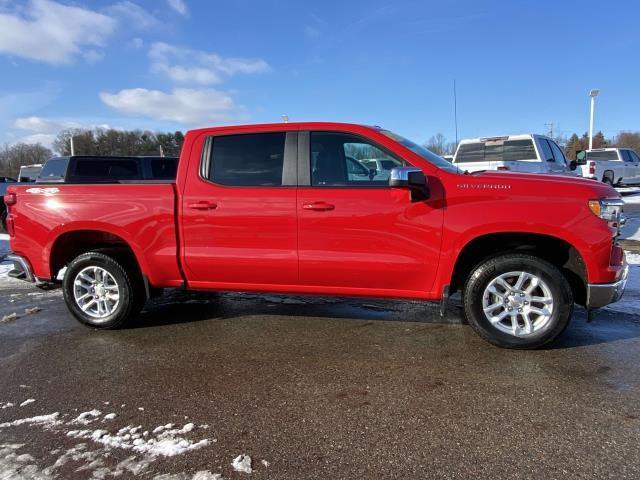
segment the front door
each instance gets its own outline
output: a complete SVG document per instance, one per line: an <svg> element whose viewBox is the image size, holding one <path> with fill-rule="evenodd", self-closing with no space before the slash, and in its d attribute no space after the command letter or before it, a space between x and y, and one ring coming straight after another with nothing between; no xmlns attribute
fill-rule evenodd
<svg viewBox="0 0 640 480"><path fill-rule="evenodd" d="M200 288L261 290L271 288L276 290L297 284L298 276L296 204L296 172L297 150L296 133L278 132L212 136L204 142L199 179L187 182L182 199L183 261L190 286Z"/></svg>
<svg viewBox="0 0 640 480"><path fill-rule="evenodd" d="M307 185L301 184L298 189L298 224L300 285L316 287L315 291L340 294L380 295L424 298L433 286L440 250L443 211L431 201L412 202L408 190L389 188L388 183L389 172L370 171L356 176L353 162L363 165L380 164L374 160L390 161L399 166L406 163L363 137L337 132L300 132L301 138L308 138L308 142L300 142L301 169L306 169Z"/></svg>

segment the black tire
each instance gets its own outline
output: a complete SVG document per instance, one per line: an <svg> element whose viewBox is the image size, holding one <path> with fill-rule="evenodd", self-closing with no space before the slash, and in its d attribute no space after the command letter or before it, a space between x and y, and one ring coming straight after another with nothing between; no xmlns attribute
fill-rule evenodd
<svg viewBox="0 0 640 480"><path fill-rule="evenodd" d="M139 272L128 263L101 252L88 252L78 256L69 264L64 277L63 286L64 299L69 310L80 322L88 326L99 329L116 329L138 314L143 307L146 299L143 285ZM108 315L98 319L83 311L75 300L74 292L75 280L79 273L87 267L98 267L107 271L113 278L118 287L119 299L114 311Z"/></svg>
<svg viewBox="0 0 640 480"><path fill-rule="evenodd" d="M535 256L524 254L505 254L485 261L479 265L472 271L465 284L463 294L463 299L465 315L472 328L485 340L499 347L517 349L531 349L538 348L554 340L563 333L570 321L573 310L573 296L569 283L560 270L548 262ZM539 331L534 331L524 336L517 336L503 331L490 322L483 309L483 297L489 284L499 276L511 272L525 272L536 276L546 284L553 300L553 307L547 322L542 324ZM518 316L515 323L520 323L520 319L524 317ZM513 322L510 318L502 321ZM533 298L529 307L533 307Z"/></svg>

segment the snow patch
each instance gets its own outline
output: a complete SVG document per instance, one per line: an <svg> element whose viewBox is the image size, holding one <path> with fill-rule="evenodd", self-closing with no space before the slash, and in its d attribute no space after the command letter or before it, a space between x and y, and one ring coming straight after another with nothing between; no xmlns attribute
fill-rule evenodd
<svg viewBox="0 0 640 480"><path fill-rule="evenodd" d="M135 427L129 426L122 428L115 433L103 429L93 430L75 430L68 432L67 436L80 439L89 439L110 448L125 449L152 456L160 456L171 457L204 447L209 445L209 440L205 439L195 442L182 436L192 431L194 426L191 422L180 429L164 428L153 432L158 434L149 438L140 432L143 428L139 426Z"/></svg>
<svg viewBox="0 0 640 480"><path fill-rule="evenodd" d="M93 409L93 410L81 413L76 419L72 420L71 424L80 424L87 425L91 423L98 417L103 413L97 409Z"/></svg>
<svg viewBox="0 0 640 480"><path fill-rule="evenodd" d="M106 420L111 420L115 418L116 418L117 415L114 413L110 413L104 416L105 421Z"/></svg>
<svg viewBox="0 0 640 480"><path fill-rule="evenodd" d="M252 461L250 456L245 454L241 454L234 459L231 464L234 469L239 472L250 474L253 472L252 467Z"/></svg>
<svg viewBox="0 0 640 480"><path fill-rule="evenodd" d="M16 405L10 402L4 403L0 402L0 409L4 409L13 407Z"/></svg>
<svg viewBox="0 0 640 480"><path fill-rule="evenodd" d="M24 401L20 404L20 407L23 407L35 402L36 400L31 398Z"/></svg>
<svg viewBox="0 0 640 480"><path fill-rule="evenodd" d="M27 424L32 425L42 425L46 427L51 427L62 424L62 421L58 420L59 412L57 412L50 414L37 416L15 420L11 422L0 423L0 428L5 428Z"/></svg>
<svg viewBox="0 0 640 480"><path fill-rule="evenodd" d="M626 258L629 265L629 275L625 292L621 299L617 302L604 307L608 310L631 315L636 315L640 314L640 254L626 252Z"/></svg>

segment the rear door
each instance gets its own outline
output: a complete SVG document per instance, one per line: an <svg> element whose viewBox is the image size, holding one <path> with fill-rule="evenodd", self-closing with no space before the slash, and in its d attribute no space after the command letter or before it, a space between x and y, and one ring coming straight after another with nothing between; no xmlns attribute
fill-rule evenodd
<svg viewBox="0 0 640 480"><path fill-rule="evenodd" d="M272 132L209 136L204 143L199 174L191 173L182 197L183 249L187 277L191 286L203 288L259 289L287 290L286 286L297 284L298 271L296 207L297 147L297 132L272 131Z"/></svg>
<svg viewBox="0 0 640 480"><path fill-rule="evenodd" d="M553 156L554 162L550 162L552 165L552 171L556 173L562 173L564 174L570 172L569 163L563 151L555 142L551 140L547 140L551 148Z"/></svg>
<svg viewBox="0 0 640 480"><path fill-rule="evenodd" d="M300 282L302 286L313 286L314 291L328 293L422 297L432 288L439 255L443 212L433 201L412 202L408 190L393 189L388 186L389 173L354 177L349 171L349 159L387 159L401 165L407 163L366 138L347 133L319 132L300 132L300 153L298 199L298 227Z"/></svg>

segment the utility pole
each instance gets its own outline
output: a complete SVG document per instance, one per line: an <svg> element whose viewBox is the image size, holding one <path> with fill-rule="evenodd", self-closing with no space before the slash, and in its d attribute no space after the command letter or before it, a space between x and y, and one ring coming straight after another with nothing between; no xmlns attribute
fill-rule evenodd
<svg viewBox="0 0 640 480"><path fill-rule="evenodd" d="M589 94L591 99L590 104L590 109L589 144L589 150L593 149L593 136L594 120L595 98L599 93L599 89L592 89Z"/></svg>
<svg viewBox="0 0 640 480"><path fill-rule="evenodd" d="M543 124L547 127L548 127L548 136L553 139L554 137L554 129L555 123L553 122Z"/></svg>
<svg viewBox="0 0 640 480"><path fill-rule="evenodd" d="M455 134L455 139L456 147L458 144L458 132L457 111L457 101L456 82L454 78L453 82L453 86L454 106L454 112Z"/></svg>

